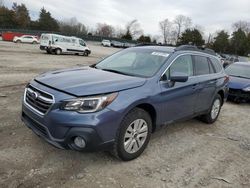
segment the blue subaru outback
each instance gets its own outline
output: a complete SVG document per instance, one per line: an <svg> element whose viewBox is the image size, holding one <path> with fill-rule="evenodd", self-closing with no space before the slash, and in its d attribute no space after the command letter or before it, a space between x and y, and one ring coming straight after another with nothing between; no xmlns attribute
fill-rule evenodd
<svg viewBox="0 0 250 188"><path fill-rule="evenodd" d="M222 106L227 94L227 87L228 77L225 73L219 61L210 50L200 49L194 46L181 46L176 48L159 46L137 46L120 51L106 58L97 64L87 67L69 69L54 71L42 74L34 78L25 89L22 108L22 121L39 136L51 144L59 148L82 151L105 150L111 151L114 155L123 160L131 160L139 156L145 149L150 139L151 133L155 132L162 125L189 118L198 117L206 123L214 123L218 117Z"/></svg>

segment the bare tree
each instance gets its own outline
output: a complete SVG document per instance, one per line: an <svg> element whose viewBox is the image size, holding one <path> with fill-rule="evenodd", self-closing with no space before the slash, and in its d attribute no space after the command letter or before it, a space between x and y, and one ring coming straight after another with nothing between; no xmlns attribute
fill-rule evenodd
<svg viewBox="0 0 250 188"><path fill-rule="evenodd" d="M160 35L156 35L152 36L152 42L154 43L158 43L160 41L161 37Z"/></svg>
<svg viewBox="0 0 250 188"><path fill-rule="evenodd" d="M97 25L96 34L100 36L109 37L113 37L115 32L115 31L114 27L105 23L98 23Z"/></svg>
<svg viewBox="0 0 250 188"><path fill-rule="evenodd" d="M115 29L115 32L114 36L118 38L121 38L124 34L126 31L122 28L119 26L118 25Z"/></svg>
<svg viewBox="0 0 250 188"><path fill-rule="evenodd" d="M171 22L167 19L164 20L159 22L159 26L163 37L164 43L170 43L170 40L172 28L173 23Z"/></svg>
<svg viewBox="0 0 250 188"><path fill-rule="evenodd" d="M75 17L72 17L72 18L65 20L59 23L60 31L66 34L71 35L78 35L87 34L87 29L84 24L83 24L79 22L78 21Z"/></svg>
<svg viewBox="0 0 250 188"><path fill-rule="evenodd" d="M132 37L132 38L136 38L142 34L143 34L143 32L141 28L139 22L138 24L138 20L134 19L136 20L133 20L127 23L126 27L126 31L125 32L130 34Z"/></svg>
<svg viewBox="0 0 250 188"><path fill-rule="evenodd" d="M239 29L240 29L247 33L250 33L250 22L244 21L240 21L242 20L238 21L232 24L232 26L235 31Z"/></svg>
<svg viewBox="0 0 250 188"><path fill-rule="evenodd" d="M176 44L178 40L179 39L182 32L186 29L191 26L192 22L191 18L188 17L183 15L179 15L175 17L174 21L173 21L176 26Z"/></svg>

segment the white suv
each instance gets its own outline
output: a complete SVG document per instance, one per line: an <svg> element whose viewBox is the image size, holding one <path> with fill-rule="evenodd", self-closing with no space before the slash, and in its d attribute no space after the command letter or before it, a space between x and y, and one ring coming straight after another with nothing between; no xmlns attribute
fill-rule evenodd
<svg viewBox="0 0 250 188"><path fill-rule="evenodd" d="M27 43L38 44L39 42L39 41L36 36L28 35L24 35L20 37L15 36L13 40L13 42L18 43Z"/></svg>
<svg viewBox="0 0 250 188"><path fill-rule="evenodd" d="M101 44L104 46L110 47L111 45L111 44L110 40L102 40Z"/></svg>

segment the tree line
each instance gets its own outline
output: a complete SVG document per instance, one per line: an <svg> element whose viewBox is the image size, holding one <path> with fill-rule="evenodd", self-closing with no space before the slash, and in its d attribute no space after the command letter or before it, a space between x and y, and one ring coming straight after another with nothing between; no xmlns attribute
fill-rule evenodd
<svg viewBox="0 0 250 188"><path fill-rule="evenodd" d="M232 24L232 28L233 32L231 34L224 30L218 31L212 35L210 34L206 43L203 36L202 27L200 26L192 26L192 22L191 18L181 15L177 15L173 21L166 19L158 23L165 43L170 45L173 44L177 45L188 44L193 44L199 46L203 46L214 49L217 53L224 54L233 54L237 55L246 56L250 54L250 22L244 21L238 21Z"/></svg>
<svg viewBox="0 0 250 188"><path fill-rule="evenodd" d="M183 15L179 15L174 18L174 20L165 19L159 22L159 29L162 35L149 36L151 35L144 35L139 22L135 19L130 21L123 27L115 27L106 23L97 23L95 29L86 26L80 22L74 17L66 20L60 21L53 18L50 12L43 7L40 9L38 20L31 20L29 11L24 3L20 4L14 3L10 9L4 6L3 0L0 0L0 28L23 29L39 30L55 32L60 32L69 35L95 35L105 37L111 37L132 40L137 40L138 42L149 43L155 43L161 39L163 44L172 45L193 44L199 46L205 45L205 46L213 49L219 53L228 53L238 55L248 55L250 52L250 22L244 21L238 21L232 25L233 32L231 34L224 30L218 32L209 36L207 42L204 39L202 26L193 25L191 18Z"/></svg>

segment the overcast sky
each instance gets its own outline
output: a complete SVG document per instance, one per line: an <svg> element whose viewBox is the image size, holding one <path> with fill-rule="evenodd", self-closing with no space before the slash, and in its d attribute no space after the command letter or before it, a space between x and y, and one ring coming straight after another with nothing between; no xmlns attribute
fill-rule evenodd
<svg viewBox="0 0 250 188"><path fill-rule="evenodd" d="M76 17L77 20L90 27L95 27L97 23L106 23L115 26L123 27L128 22L134 19L138 20L145 34L157 35L160 34L158 22L166 18L173 20L176 15L180 14L188 16L192 19L194 25L202 25L205 34L217 32L217 30L224 29L230 32L232 23L241 20L250 21L250 0L97 0L21 0L14 0L14 2L27 4L26 5L30 12L32 19L37 19L41 7L45 7L45 9L51 12L52 16L59 20L63 20L72 17ZM11 8L12 0L4 0L4 3Z"/></svg>

